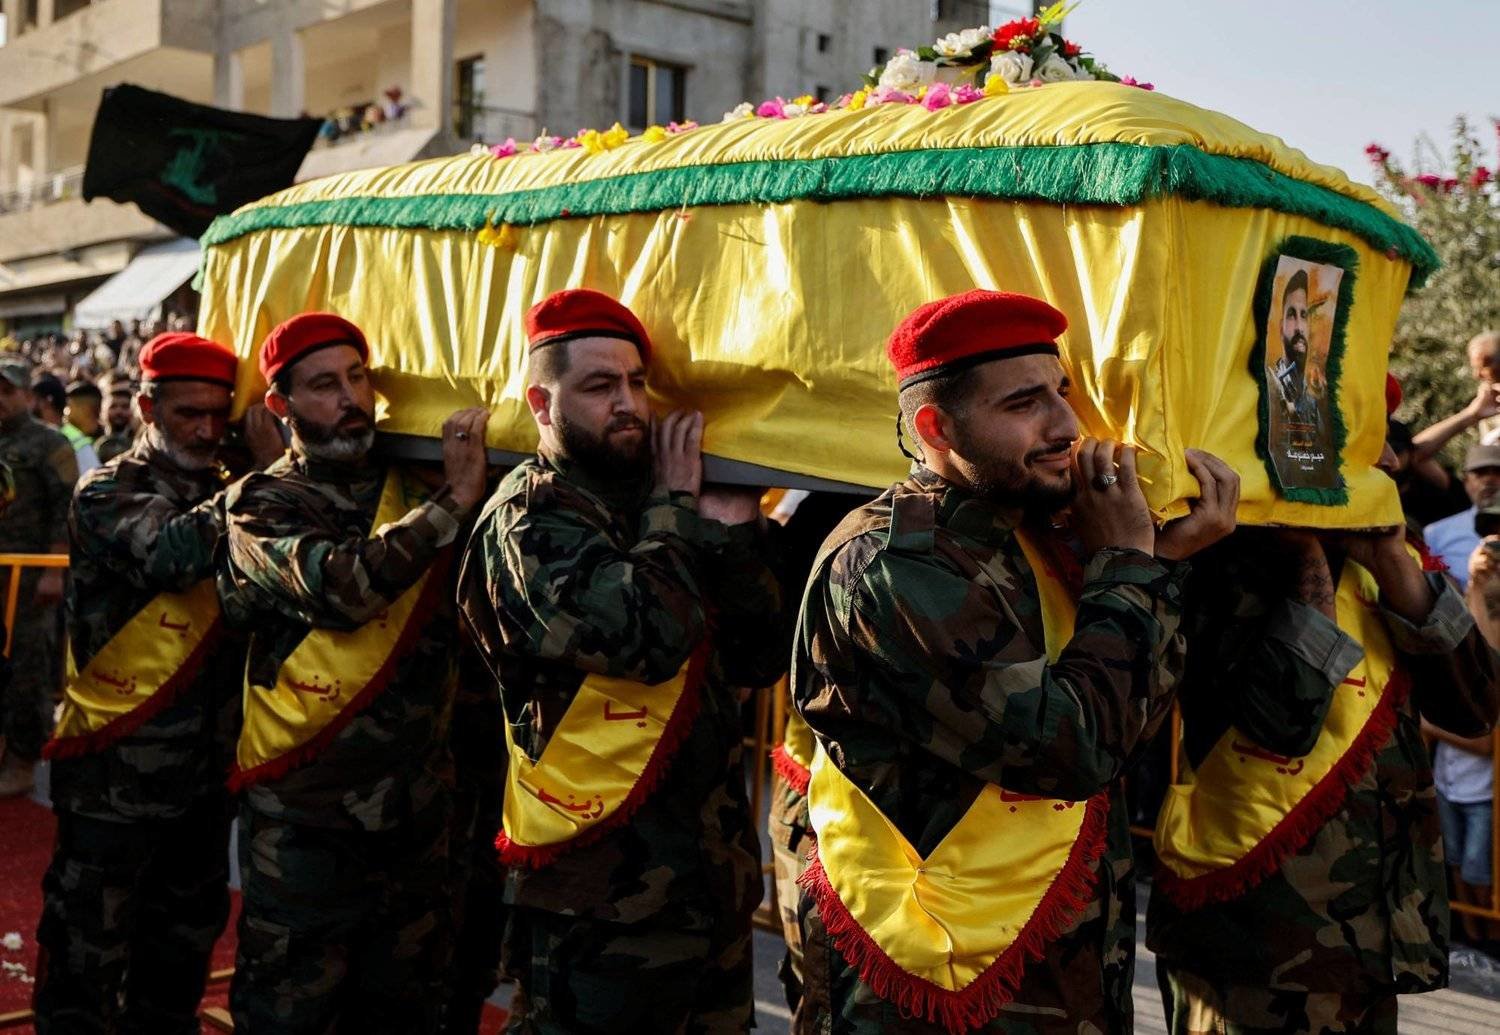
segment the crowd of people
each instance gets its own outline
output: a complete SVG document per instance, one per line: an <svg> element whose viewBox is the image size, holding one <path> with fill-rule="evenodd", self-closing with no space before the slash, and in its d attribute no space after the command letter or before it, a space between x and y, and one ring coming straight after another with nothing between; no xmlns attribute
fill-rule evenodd
<svg viewBox="0 0 1500 1035"><path fill-rule="evenodd" d="M44 881L35 1005L37 1031L194 1031L212 947L227 922L230 827L236 818L242 902L230 1006L237 1032L471 1032L502 974L514 981L513 1032L745 1032L754 1022L750 916L762 897L759 839L742 764L745 700L788 674L795 716L777 756L770 829L788 946L781 973L798 1032L1130 1031L1137 876L1124 783L1179 702L1191 783L1170 788L1161 811L1147 930L1173 1032L1396 1032L1397 995L1442 987L1448 978L1449 897L1488 901L1488 750L1500 706L1500 444L1478 444L1454 484L1434 459L1449 438L1500 414L1500 335L1474 339L1475 404L1416 435L1393 420L1380 464L1427 527L1344 533L1236 527L1239 474L1202 449L1181 458L1199 486L1185 517L1155 526L1128 446L1082 436L1056 343L1068 321L1044 300L980 289L923 305L894 328L888 345L911 476L869 501L789 494L768 520L761 489L704 483L701 413L651 413L652 334L627 306L593 290L550 295L526 314L526 402L539 430L538 454L505 473L487 466L485 409L456 411L442 426L440 463L397 459L378 442L366 331L334 313L302 313L275 327L257 349L266 395L230 433L235 353L182 328L80 348L35 341L0 359L1 551L69 554L69 567L23 573L4 710L3 794L29 791L36 760L48 757L58 839Z"/></svg>

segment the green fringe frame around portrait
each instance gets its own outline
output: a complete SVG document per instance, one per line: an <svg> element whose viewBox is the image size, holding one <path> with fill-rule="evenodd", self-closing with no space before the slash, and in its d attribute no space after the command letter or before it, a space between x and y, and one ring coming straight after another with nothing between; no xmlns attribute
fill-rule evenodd
<svg viewBox="0 0 1500 1035"><path fill-rule="evenodd" d="M1275 246L1262 266L1253 302L1253 315L1256 337L1249 359L1249 371L1259 385L1258 427L1255 447L1265 466L1273 487L1287 500L1327 506L1342 506L1348 502L1348 492L1342 473L1347 431L1339 399L1346 326L1353 302L1354 286L1358 268L1358 256L1351 247L1304 236L1288 236ZM1334 488L1290 487L1284 485L1272 458L1269 439L1269 394L1265 366L1267 346L1266 335L1277 266L1282 255L1317 264L1338 266L1346 272L1340 281L1325 370L1332 430L1332 442L1338 486Z"/></svg>

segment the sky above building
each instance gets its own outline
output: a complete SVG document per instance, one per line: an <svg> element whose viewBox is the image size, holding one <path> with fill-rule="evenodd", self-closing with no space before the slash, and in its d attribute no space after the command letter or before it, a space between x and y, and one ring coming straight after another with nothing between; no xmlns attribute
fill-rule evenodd
<svg viewBox="0 0 1500 1035"><path fill-rule="evenodd" d="M1500 116L1500 0L1204 0L1196 3L1162 0L1086 0L1067 18L1066 33L1120 74L1130 74L1177 98L1231 115L1258 130L1279 136L1317 161L1337 166L1362 183L1373 179L1364 149L1370 142L1381 142L1407 169L1417 165L1435 172L1449 151L1455 117L1466 114L1493 167L1497 163L1494 118Z"/></svg>

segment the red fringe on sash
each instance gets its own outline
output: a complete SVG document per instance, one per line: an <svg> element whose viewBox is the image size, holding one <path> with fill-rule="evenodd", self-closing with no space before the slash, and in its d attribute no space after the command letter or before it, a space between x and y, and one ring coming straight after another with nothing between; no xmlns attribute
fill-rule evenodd
<svg viewBox="0 0 1500 1035"><path fill-rule="evenodd" d="M66 760L101 751L126 736L130 735L173 703L184 689L196 679L207 656L221 642L223 631L222 620L217 620L175 673L145 700L129 711L117 717L99 729L88 733L65 737L54 736L42 747L42 758L49 760Z"/></svg>
<svg viewBox="0 0 1500 1035"><path fill-rule="evenodd" d="M1238 897L1277 871L1285 859L1303 848L1346 802L1349 791L1364 779L1374 762L1375 756L1394 732L1400 710L1410 691L1410 677L1403 671L1393 671L1376 708L1348 750L1325 775L1252 850L1228 868L1186 879L1159 865L1153 890L1164 894L1178 909L1189 911Z"/></svg>
<svg viewBox="0 0 1500 1035"><path fill-rule="evenodd" d="M778 744L770 754L773 770L795 791L802 796L807 796L810 780L810 770L803 766L786 751L784 744Z"/></svg>
<svg viewBox="0 0 1500 1035"><path fill-rule="evenodd" d="M446 576L451 556L450 547L434 562L422 593L394 646L379 670L336 716L306 742L249 769L242 769L236 762L231 768L227 783L231 792L237 792L251 785L281 778L291 771L313 760L387 687L398 665L430 620L427 616L446 585Z"/></svg>
<svg viewBox="0 0 1500 1035"><path fill-rule="evenodd" d="M1082 825L1069 856L1013 943L968 986L954 992L911 974L890 958L848 911L823 869L815 842L808 856L810 865L796 883L812 896L833 946L877 996L898 1006L905 1015L940 1024L955 1035L991 1022L1017 994L1026 965L1044 957L1048 943L1060 936L1090 906L1098 876L1093 867L1105 851L1109 802L1107 792L1088 800Z"/></svg>
<svg viewBox="0 0 1500 1035"><path fill-rule="evenodd" d="M618 808L608 816L572 837L556 843L541 845L526 845L512 841L502 827L495 842L501 861L508 865L536 869L544 868L568 852L594 843L630 820L664 779L675 753L690 733L701 707L701 697L711 642L707 638L691 657L686 678L686 686L664 728L643 771Z"/></svg>

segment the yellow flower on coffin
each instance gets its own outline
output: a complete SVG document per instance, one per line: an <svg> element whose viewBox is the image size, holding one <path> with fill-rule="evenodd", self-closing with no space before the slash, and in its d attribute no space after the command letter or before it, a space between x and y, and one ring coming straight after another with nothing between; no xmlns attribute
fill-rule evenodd
<svg viewBox="0 0 1500 1035"><path fill-rule="evenodd" d="M603 132L593 129L586 130L580 133L577 138L579 144L587 153L596 155L617 147L629 139L629 134L620 123L616 122L609 130Z"/></svg>
<svg viewBox="0 0 1500 1035"><path fill-rule="evenodd" d="M641 138L648 143L659 143L665 140L668 134L666 129L659 125L652 125L642 133Z"/></svg>
<svg viewBox="0 0 1500 1035"><path fill-rule="evenodd" d="M856 91L849 96L846 106L846 110L860 110L865 108L870 91L867 86Z"/></svg>
<svg viewBox="0 0 1500 1035"><path fill-rule="evenodd" d="M486 217L485 226L478 232L477 237L480 244L485 246L498 248L509 251L515 250L517 237L515 229L512 225L502 222L498 226L493 223L493 215Z"/></svg>
<svg viewBox="0 0 1500 1035"><path fill-rule="evenodd" d="M805 109L812 106L815 102L815 98L810 94L804 94L794 99L792 103L800 106Z"/></svg>
<svg viewBox="0 0 1500 1035"><path fill-rule="evenodd" d="M991 73L985 77L983 89L984 96L990 97L1007 94L1011 88L999 74Z"/></svg>

